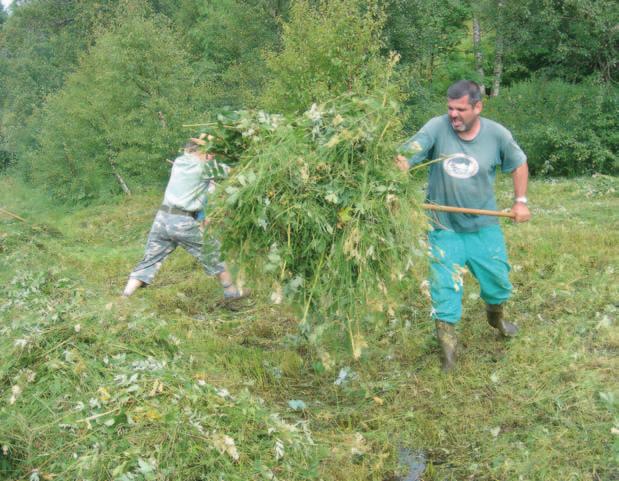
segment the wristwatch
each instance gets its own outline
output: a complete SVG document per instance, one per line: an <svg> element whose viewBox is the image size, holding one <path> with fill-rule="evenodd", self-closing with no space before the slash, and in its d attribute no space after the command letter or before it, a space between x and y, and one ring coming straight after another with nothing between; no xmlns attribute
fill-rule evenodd
<svg viewBox="0 0 619 481"><path fill-rule="evenodd" d="M514 200L515 203L519 203L526 204L528 203L528 201L527 197L523 196L519 196L521 197L516 197Z"/></svg>

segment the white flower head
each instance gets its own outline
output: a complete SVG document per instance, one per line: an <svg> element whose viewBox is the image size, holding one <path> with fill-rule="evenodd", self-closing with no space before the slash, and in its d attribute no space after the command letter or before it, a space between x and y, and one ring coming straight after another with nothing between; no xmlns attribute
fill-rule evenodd
<svg viewBox="0 0 619 481"><path fill-rule="evenodd" d="M422 281L419 288L423 295L429 298L430 298L430 283L428 279Z"/></svg>
<svg viewBox="0 0 619 481"><path fill-rule="evenodd" d="M284 444L283 443L280 439L276 439L275 446L274 451L275 449L275 456L276 460L279 460L283 458L285 454Z"/></svg>
<svg viewBox="0 0 619 481"><path fill-rule="evenodd" d="M22 392L22 388L18 385L14 385L11 389L12 394L10 399L9 402L12 406L16 401L19 396L20 396Z"/></svg>
<svg viewBox="0 0 619 481"><path fill-rule="evenodd" d="M235 461L239 461L240 455L236 447L234 439L227 435L217 434L213 436L213 443L217 450L222 454L226 453Z"/></svg>
<svg viewBox="0 0 619 481"><path fill-rule="evenodd" d="M305 115L311 120L315 122L316 122L320 121L322 117L322 113L319 109L317 104L313 103L310 109L311 110L306 111Z"/></svg>

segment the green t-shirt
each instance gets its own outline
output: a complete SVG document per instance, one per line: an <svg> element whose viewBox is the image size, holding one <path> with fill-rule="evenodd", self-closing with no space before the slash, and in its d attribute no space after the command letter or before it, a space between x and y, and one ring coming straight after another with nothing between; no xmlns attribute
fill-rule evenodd
<svg viewBox="0 0 619 481"><path fill-rule="evenodd" d="M421 128L419 132L405 142L400 150L404 152L417 148L422 149L409 158L409 165L417 164L427 159L445 158L442 162L436 162L430 166L427 196L427 202L443 205L480 209L497 210L494 187L497 166L500 166L503 172L511 172L526 161L526 156L517 144L508 130L494 121L480 117L480 129L476 137L471 141L462 140L452 128L447 115L443 115L432 119ZM474 232L486 226L499 223L495 216L483 216L468 214L459 214L431 211L434 228L452 230L459 232Z"/></svg>

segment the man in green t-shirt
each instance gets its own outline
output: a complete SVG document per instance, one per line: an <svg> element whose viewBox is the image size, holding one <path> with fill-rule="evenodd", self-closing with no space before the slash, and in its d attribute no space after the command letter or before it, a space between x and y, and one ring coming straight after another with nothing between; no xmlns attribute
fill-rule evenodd
<svg viewBox="0 0 619 481"><path fill-rule="evenodd" d="M515 222L526 222L531 218L526 199L528 172L526 156L514 140L510 132L499 124L480 116L483 107L479 87L474 81L461 80L451 85L447 91L448 114L431 119L420 131L403 144L401 152L414 151L413 156L396 155L396 165L405 172L413 165L427 159L443 159L430 165L427 202L442 205L479 209L496 210L494 185L497 166L513 177L514 203L512 207ZM479 280L481 297L486 303L488 323L506 337L515 336L518 327L503 319L503 304L509 299L512 287L509 281L509 268L504 240L496 217L433 211L430 215L432 228L429 237L431 251L430 274L430 289L432 301L432 316L436 322L437 337L442 349L443 370L448 371L455 366L457 341L454 325L460 320L462 308L462 275L466 267Z"/></svg>

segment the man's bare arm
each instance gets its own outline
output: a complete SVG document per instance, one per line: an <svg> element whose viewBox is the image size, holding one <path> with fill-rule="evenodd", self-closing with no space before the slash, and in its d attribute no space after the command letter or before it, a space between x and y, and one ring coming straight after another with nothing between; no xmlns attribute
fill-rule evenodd
<svg viewBox="0 0 619 481"><path fill-rule="evenodd" d="M528 183L528 165L526 162L521 165L512 172L512 176L514 188L514 199L522 198L526 198ZM514 222L525 222L531 219L531 215L529 209L526 203L515 200L511 210L515 215Z"/></svg>

